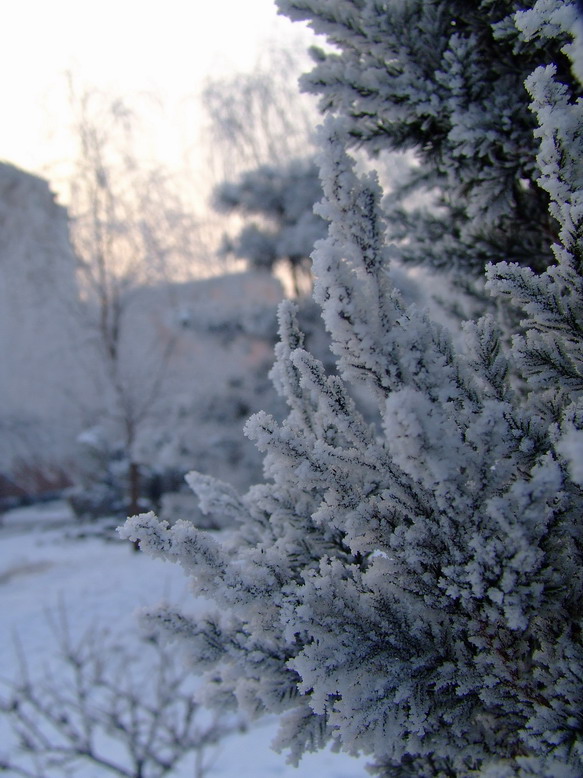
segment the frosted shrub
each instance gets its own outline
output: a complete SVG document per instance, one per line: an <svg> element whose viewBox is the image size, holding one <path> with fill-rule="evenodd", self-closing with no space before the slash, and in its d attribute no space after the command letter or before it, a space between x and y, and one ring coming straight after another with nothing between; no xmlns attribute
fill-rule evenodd
<svg viewBox="0 0 583 778"><path fill-rule="evenodd" d="M58 650L49 654L42 673L29 667L23 652L20 656L21 671L19 678L8 683L0 698L0 714L9 724L15 743L8 753L6 742L0 748L0 773L31 778L61 778L66 775L115 775L127 778L161 778L175 773L179 766L191 760L193 778L205 778L210 772L213 753L221 741L241 727L235 718L217 715L210 717L193 699L193 679L185 676L181 663L169 648L154 639L121 642L103 629L94 627L79 637L71 635L62 611L56 634Z"/></svg>
<svg viewBox="0 0 583 778"><path fill-rule="evenodd" d="M386 242L387 222L380 205L382 193L374 175L359 176L346 150L360 125L347 100L334 105L343 115L326 123L320 162L324 198L318 213L329 222L329 232L312 253L315 290L336 359L337 374L329 374L304 347L291 302L280 308L280 336L272 378L290 410L282 424L263 412L249 420L246 430L264 454L265 482L240 496L226 486L193 473L188 478L204 509L238 519L240 528L221 543L183 520L170 529L150 513L129 519L123 532L150 553L181 563L197 592L215 601L217 608L202 619L167 609L150 612L149 621L180 642L207 679L204 701L218 708L237 706L253 716L268 712L282 715L276 747L288 750L292 762L330 742L346 752L370 754L375 775L422 777L481 775L488 778L539 776L574 778L583 773L582 704L583 699L581 473L579 458L583 428L583 287L582 104L555 66L544 62L526 79L532 113L533 180L549 206L552 241L546 271L504 261L487 266L487 285L499 308L512 304L523 318L522 330L508 346L493 315L465 323L461 345L417 307L407 304L391 283L387 270L392 249ZM340 18L355 35L374 18L421 8L416 2L282 2L281 6L310 9L325 31ZM539 39L527 62L565 31L562 25L570 4L540 1L531 13L506 18L495 33L517 22L516 48ZM377 404L376 424L363 420L350 393L355 386L366 388ZM513 3L472 3L477 22L492 11ZM381 77L353 62L352 74L375 87ZM427 13L446 14L460 3L424 3ZM381 27L376 42L382 48L386 29ZM381 117L382 99L371 111Z"/></svg>

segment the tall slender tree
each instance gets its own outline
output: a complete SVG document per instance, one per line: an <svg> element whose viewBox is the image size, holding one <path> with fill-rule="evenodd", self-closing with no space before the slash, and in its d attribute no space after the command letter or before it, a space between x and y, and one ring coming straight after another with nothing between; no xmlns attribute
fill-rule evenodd
<svg viewBox="0 0 583 778"><path fill-rule="evenodd" d="M170 390L170 357L175 346L176 335L169 331L156 349L136 346L133 327L140 309L139 292L156 284L161 288L171 280L193 276L188 264L193 265L203 252L196 216L184 202L179 189L168 172L140 157L137 127L138 114L131 101L90 89L78 92L71 83L71 101L77 150L70 182L70 232L77 259L77 272L82 299L76 312L85 340L82 356L86 372L92 376L102 401L100 412L91 411L91 422L103 422L116 442L120 440L128 462L128 504L132 512L138 511L141 496L139 443L142 435L163 413L162 402Z"/></svg>

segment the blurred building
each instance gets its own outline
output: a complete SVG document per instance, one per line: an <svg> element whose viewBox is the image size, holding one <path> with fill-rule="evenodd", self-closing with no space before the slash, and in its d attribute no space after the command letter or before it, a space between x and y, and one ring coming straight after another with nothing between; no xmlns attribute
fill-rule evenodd
<svg viewBox="0 0 583 778"><path fill-rule="evenodd" d="M276 330L275 308L283 293L279 282L267 273L249 272L184 282L134 287L124 307L115 382L96 333L87 323L91 320L76 283L76 260L69 241L66 209L56 203L46 181L7 164L0 164L0 497L51 491L74 479L80 441L88 441L87 429L97 429L112 445L123 436L124 412L141 414L131 456L154 467L195 468L219 469L215 474L244 482L243 468L236 473L243 422L248 414L270 402L267 376Z"/></svg>
<svg viewBox="0 0 583 778"><path fill-rule="evenodd" d="M63 475L59 466L67 457L79 428L79 418L73 398L79 391L80 374L76 367L72 344L74 335L72 309L76 302L75 261L69 242L66 210L58 205L46 181L7 164L0 164L0 460L1 488L4 493L41 489L62 483Z"/></svg>

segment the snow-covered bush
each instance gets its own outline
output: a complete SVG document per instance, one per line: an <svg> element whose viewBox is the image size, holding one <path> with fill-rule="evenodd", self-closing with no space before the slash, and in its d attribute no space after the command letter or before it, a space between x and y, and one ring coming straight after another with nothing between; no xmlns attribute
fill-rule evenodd
<svg viewBox="0 0 583 778"><path fill-rule="evenodd" d="M242 495L206 476L188 476L204 510L239 520L240 528L221 543L183 520L170 528L150 513L129 519L122 533L150 553L181 563L197 592L216 601L217 609L201 620L167 608L154 611L147 618L184 646L194 664L207 673L204 700L217 708L238 706L252 715L282 714L277 747L289 749L292 761L331 742L347 752L371 754L375 775L413 778L542 776L572 778L583 774L583 646L582 642L583 550L580 450L583 431L583 172L583 103L563 52L575 6L558 0L540 0L527 11L514 14L516 3L483 1L479 3L354 0L280 0L290 14L315 18L341 50L323 61L320 81L334 80L342 97L327 100L341 116L328 122L322 137L321 171L324 199L318 211L329 223L328 237L312 252L316 298L331 338L338 373L331 374L305 348L292 303L282 303L273 379L290 410L282 424L263 412L250 419L246 430L264 453L265 482ZM413 81L433 112L429 81L456 52L458 65L471 68L503 41L502 72L519 63L528 90L532 119L517 113L517 156L530 159L528 177L518 161L508 167L528 179L525 223L508 235L508 247L487 270L487 286L500 307L510 304L520 312L523 328L508 347L492 314L465 324L461 345L417 307L406 303L391 282L382 191L374 175L358 176L346 149L356 137L374 146L393 129L413 146L434 132L436 145L426 151L433 162L459 161L457 173L437 179L452 207L437 245L445 263L456 256L445 249L448 226L457 225L451 244L472 264L494 256L495 236L517 221L515 191L498 160L507 143L495 129L507 104L522 104L521 80L487 81L475 99L492 97L487 110L465 93L468 119L490 115L491 132L480 120L468 132L473 145L451 149L448 121L412 120ZM362 418L353 400L351 386L365 387L376 402L376 424ZM407 33L380 70L357 54L368 49L374 58L403 31ZM412 46L423 63L434 57L432 72L410 71ZM483 140L479 177L470 185L474 148ZM343 50L338 24L357 42ZM444 84L463 83L450 69ZM402 111L400 124L386 104Z"/></svg>

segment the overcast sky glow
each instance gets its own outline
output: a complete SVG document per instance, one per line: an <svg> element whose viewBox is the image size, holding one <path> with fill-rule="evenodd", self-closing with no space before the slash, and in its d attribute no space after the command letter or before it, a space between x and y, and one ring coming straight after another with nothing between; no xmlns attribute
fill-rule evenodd
<svg viewBox="0 0 583 778"><path fill-rule="evenodd" d="M296 25L277 15L273 0L91 0L21 0L6 4L3 10L3 33L0 49L0 67L2 74L2 129L0 133L0 158L34 172L41 172L58 156L67 153L59 144L60 127L68 120L66 100L65 73L70 70L80 85L87 84L123 94L145 91L158 94L171 106L196 92L202 81L207 75L251 68L265 42L274 37L284 42L296 36Z"/></svg>

